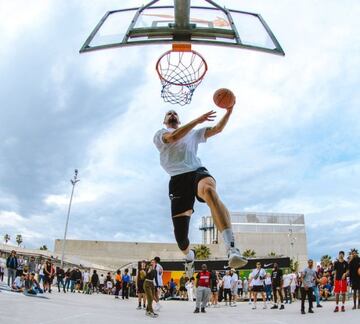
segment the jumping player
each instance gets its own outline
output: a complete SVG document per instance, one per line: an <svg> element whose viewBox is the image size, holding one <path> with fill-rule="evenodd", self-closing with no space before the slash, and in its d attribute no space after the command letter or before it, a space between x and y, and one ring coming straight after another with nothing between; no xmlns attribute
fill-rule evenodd
<svg viewBox="0 0 360 324"><path fill-rule="evenodd" d="M206 142L208 138L220 133L226 125L234 108L230 107L220 121L214 127L205 127L194 130L195 127L207 121L213 121L216 116L213 110L208 112L180 127L180 122L178 114L173 110L167 112L163 122L166 127L156 132L154 139L154 143L160 153L160 164L171 177L169 185L169 195L171 202L171 211L174 230L175 238L180 249L185 256L186 262L193 264L195 253L189 247L190 242L188 237L190 218L194 210L195 197L199 202L204 202L209 206L215 224L217 228L222 234L227 251L229 260L229 266L233 268L240 268L246 264L247 260L241 256L240 251L235 246L234 237L231 225L229 212L219 197L216 191L216 183L214 179L203 165L197 156L198 144Z"/></svg>

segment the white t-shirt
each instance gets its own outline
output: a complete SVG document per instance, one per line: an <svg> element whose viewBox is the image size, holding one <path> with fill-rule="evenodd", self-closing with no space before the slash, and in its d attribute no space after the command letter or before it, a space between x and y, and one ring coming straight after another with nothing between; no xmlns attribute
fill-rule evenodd
<svg viewBox="0 0 360 324"><path fill-rule="evenodd" d="M260 270L256 269L253 270L251 274L252 282L252 286L262 286L264 281L265 280L260 278L262 277L263 279L266 275L266 271L265 270L261 268Z"/></svg>
<svg viewBox="0 0 360 324"><path fill-rule="evenodd" d="M265 285L271 285L272 283L271 277L266 277L265 280Z"/></svg>
<svg viewBox="0 0 360 324"><path fill-rule="evenodd" d="M99 278L99 282L100 284L104 284L105 280L105 277L104 276L100 276Z"/></svg>
<svg viewBox="0 0 360 324"><path fill-rule="evenodd" d="M24 282L20 276L17 276L15 279L13 284L14 284L16 288L20 288L24 287Z"/></svg>
<svg viewBox="0 0 360 324"><path fill-rule="evenodd" d="M232 273L234 274L231 276L231 284L232 288L237 288L238 275L236 273Z"/></svg>
<svg viewBox="0 0 360 324"><path fill-rule="evenodd" d="M243 286L244 290L248 290L249 284L248 280L245 279L243 282Z"/></svg>
<svg viewBox="0 0 360 324"><path fill-rule="evenodd" d="M157 276L158 286L161 287L163 286L163 278L162 280L163 272L163 268L160 264L156 264L156 269L155 267L157 274ZM155 281L154 284L156 284Z"/></svg>
<svg viewBox="0 0 360 324"><path fill-rule="evenodd" d="M88 272L87 271L83 273L83 279L84 283L88 283L90 278L90 276Z"/></svg>
<svg viewBox="0 0 360 324"><path fill-rule="evenodd" d="M292 275L290 274L284 274L283 277L283 287L287 287L289 286L292 279Z"/></svg>
<svg viewBox="0 0 360 324"><path fill-rule="evenodd" d="M241 279L239 279L237 283L237 288L240 289L243 287L243 284Z"/></svg>
<svg viewBox="0 0 360 324"><path fill-rule="evenodd" d="M293 273L291 275L292 280L290 284L292 287L296 287L296 275L297 274Z"/></svg>
<svg viewBox="0 0 360 324"><path fill-rule="evenodd" d="M196 130L192 130L185 136L179 140L173 143L163 143L163 135L168 132L172 132L176 130L172 128L165 129L164 128L156 132L153 141L160 153L160 163L166 172L171 176L194 171L202 166L200 159L197 156L198 144L201 143L206 142L205 134L206 128L201 128Z"/></svg>
<svg viewBox="0 0 360 324"><path fill-rule="evenodd" d="M231 289L232 277L230 275L226 275L223 277L223 281L224 289Z"/></svg>

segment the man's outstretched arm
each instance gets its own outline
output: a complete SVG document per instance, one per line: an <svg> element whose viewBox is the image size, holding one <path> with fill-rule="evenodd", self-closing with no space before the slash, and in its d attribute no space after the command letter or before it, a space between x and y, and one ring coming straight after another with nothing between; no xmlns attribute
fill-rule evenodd
<svg viewBox="0 0 360 324"><path fill-rule="evenodd" d="M173 132L168 132L163 135L163 139L164 143L173 143L179 140L185 136L197 125L202 123L206 121L213 121L216 116L216 112L212 110L208 112L195 119L188 123L180 127Z"/></svg>
<svg viewBox="0 0 360 324"><path fill-rule="evenodd" d="M221 120L214 126L213 127L209 127L205 132L205 138L208 138L217 134L221 132L225 127L228 121L233 110L233 107L229 108L228 108L225 114Z"/></svg>

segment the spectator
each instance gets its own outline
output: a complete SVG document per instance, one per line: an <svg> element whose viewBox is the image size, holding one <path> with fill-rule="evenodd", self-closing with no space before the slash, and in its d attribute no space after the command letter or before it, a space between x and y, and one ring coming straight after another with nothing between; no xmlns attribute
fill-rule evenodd
<svg viewBox="0 0 360 324"><path fill-rule="evenodd" d="M22 273L18 276L17 276L11 286L13 291L18 292L24 292L25 288L25 277L24 273Z"/></svg>
<svg viewBox="0 0 360 324"><path fill-rule="evenodd" d="M293 271L291 274L291 281L290 286L291 296L293 300L296 298L295 291L296 291L297 281L297 276Z"/></svg>
<svg viewBox="0 0 360 324"><path fill-rule="evenodd" d="M102 294L104 291L105 283L105 279L106 279L102 273L99 278L99 290Z"/></svg>
<svg viewBox="0 0 360 324"><path fill-rule="evenodd" d="M40 285L42 282L43 288L44 286L44 273L45 263L46 262L42 261L41 262L38 266L38 276L39 274L38 281Z"/></svg>
<svg viewBox="0 0 360 324"><path fill-rule="evenodd" d="M199 313L200 309L200 304L201 306L201 311L202 313L206 313L205 308L210 296L210 287L211 275L209 271L207 270L207 266L206 264L202 264L201 269L202 267L202 271L198 273L196 279L197 277L196 285L197 289L196 294L196 307L194 311L194 313Z"/></svg>
<svg viewBox="0 0 360 324"><path fill-rule="evenodd" d="M0 259L0 282L2 282L4 277L5 267L5 266Z"/></svg>
<svg viewBox="0 0 360 324"><path fill-rule="evenodd" d="M264 305L263 304L263 309L267 308L265 295L264 288L264 280L266 276L266 274L265 270L261 267L261 263L257 261L256 265L256 269L253 270L251 274L252 284L252 290L253 294L254 304L252 309L256 309L257 296L259 292L260 293L261 293Z"/></svg>
<svg viewBox="0 0 360 324"><path fill-rule="evenodd" d="M64 284L65 273L63 269L59 267L56 267L56 274L57 282L58 292L60 292L60 285L62 285L64 294L66 292L65 289L65 282Z"/></svg>
<svg viewBox="0 0 360 324"><path fill-rule="evenodd" d="M89 294L90 276L90 274L86 268L84 272L82 275L83 289L83 293L85 293Z"/></svg>
<svg viewBox="0 0 360 324"><path fill-rule="evenodd" d="M334 262L335 281L335 285L334 290L336 301L336 306L334 312L338 312L339 310L338 304L339 302L339 296L341 293L342 297L342 304L341 311L345 313L345 304L347 288L347 282L346 278L349 269L347 261L344 258L344 251L340 251L338 256L338 260Z"/></svg>
<svg viewBox="0 0 360 324"><path fill-rule="evenodd" d="M349 265L349 274L351 285L353 292L353 300L354 304L352 309L356 309L356 300L358 300L358 304L357 308L360 309L360 275L359 271L360 267L360 259L358 255L357 250L353 249L351 252L351 259Z"/></svg>
<svg viewBox="0 0 360 324"><path fill-rule="evenodd" d="M281 304L280 306L280 310L284 310L283 295L283 274L281 269L279 268L277 263L274 263L274 267L271 274L272 282L272 288L273 292L274 304L271 308L272 309L278 309L278 296Z"/></svg>
<svg viewBox="0 0 360 324"><path fill-rule="evenodd" d="M95 289L98 294L99 292L99 277L96 270L93 270L93 273L91 277L91 283L93 292L95 292Z"/></svg>
<svg viewBox="0 0 360 324"><path fill-rule="evenodd" d="M121 275L121 271L119 270L117 270L115 277L115 298L118 299L119 297L119 292L121 288L121 279L122 279Z"/></svg>
<svg viewBox="0 0 360 324"><path fill-rule="evenodd" d="M64 277L65 275L65 283L64 292L68 292L69 290L70 285L71 281L71 269L69 268L68 267L67 272L66 270Z"/></svg>
<svg viewBox="0 0 360 324"><path fill-rule="evenodd" d="M153 258L150 263L146 265L145 272L146 273L144 285L144 290L146 295L147 301L146 311L146 315L151 317L154 318L158 317L158 314L154 313L154 311L152 307L153 299L154 301L154 296L155 288L154 281L157 276L156 266L156 262Z"/></svg>
<svg viewBox="0 0 360 324"><path fill-rule="evenodd" d="M76 289L79 294L81 289L82 283L82 274L79 268L76 268L75 273L75 291Z"/></svg>
<svg viewBox="0 0 360 324"><path fill-rule="evenodd" d="M211 295L212 293L211 300L211 305L214 307L219 307L218 302L218 285L219 281L218 272L216 271L212 271L211 276L210 286L211 290ZM190 296L189 299L190 301ZM192 299L191 301L193 301Z"/></svg>
<svg viewBox="0 0 360 324"><path fill-rule="evenodd" d="M35 261L35 257L33 255L32 257L31 255L30 260L28 264L28 269L29 273L35 273L37 269L37 265Z"/></svg>
<svg viewBox="0 0 360 324"><path fill-rule="evenodd" d="M39 284L35 278L35 274L34 272L32 273L26 275L28 276L25 276L25 289L26 293L35 295L39 293L43 293L43 290L41 289Z"/></svg>
<svg viewBox="0 0 360 324"><path fill-rule="evenodd" d="M49 259L45 262L44 273L44 292L46 292L48 290L49 293L51 293L51 287L55 274L55 269L54 269L50 259Z"/></svg>
<svg viewBox="0 0 360 324"><path fill-rule="evenodd" d="M140 268L137 275L136 282L137 291L138 301L138 305L137 309L139 310L143 309L141 307L141 302L143 302L143 306L144 310L146 308L145 303L146 298L145 294L144 285L146 274L145 270L146 266L146 261L142 261Z"/></svg>
<svg viewBox="0 0 360 324"><path fill-rule="evenodd" d="M123 276L122 277L122 298L124 301L125 297L127 299L129 299L129 288L131 279L128 273L130 271L127 269L125 269L125 272Z"/></svg>
<svg viewBox="0 0 360 324"><path fill-rule="evenodd" d="M11 286L14 281L16 277L16 270L18 266L18 260L16 256L16 251L14 250L12 250L10 256L7 258L6 263L7 271L8 275L7 282L8 286Z"/></svg>
<svg viewBox="0 0 360 324"><path fill-rule="evenodd" d="M192 278L194 277L190 278L187 282L185 286L187 290L188 301L189 301L193 302L194 300L194 286L195 288L194 282L194 278ZM217 305L217 300L216 303Z"/></svg>
<svg viewBox="0 0 360 324"><path fill-rule="evenodd" d="M229 306L236 306L236 302L238 297L238 276L234 268L232 268L230 272L231 278L231 292L233 303L233 304Z"/></svg>
<svg viewBox="0 0 360 324"><path fill-rule="evenodd" d="M176 292L176 284L173 279L172 277L170 280L169 286L170 296L173 297L174 297L174 295Z"/></svg>
<svg viewBox="0 0 360 324"><path fill-rule="evenodd" d="M287 304L291 304L292 303L291 288L290 289L292 279L292 275L288 273L288 271L286 268L285 273L283 276L283 286L285 303Z"/></svg>
<svg viewBox="0 0 360 324"><path fill-rule="evenodd" d="M179 280L179 296L181 300L186 300L187 296L187 291L185 287L186 282L186 278L185 273L183 273Z"/></svg>
<svg viewBox="0 0 360 324"><path fill-rule="evenodd" d="M17 261L18 261L17 264L16 275L19 276L21 275L24 269L25 264L25 260L24 260L23 256L20 255Z"/></svg>
<svg viewBox="0 0 360 324"><path fill-rule="evenodd" d="M70 273L70 291L73 293L75 293L75 286L77 278L77 273L76 268L73 268Z"/></svg>
<svg viewBox="0 0 360 324"><path fill-rule="evenodd" d="M230 271L227 270L225 275L223 278L223 282L224 296L225 306L229 305L228 304L228 296L229 298L229 304L231 307L232 295L232 289L231 291L232 285L232 278L230 274Z"/></svg>
<svg viewBox="0 0 360 324"><path fill-rule="evenodd" d="M248 281L246 277L244 277L243 280L243 287L244 299L248 298L250 299L248 294L249 292L249 286Z"/></svg>
<svg viewBox="0 0 360 324"><path fill-rule="evenodd" d="M243 297L243 282L240 276L237 283L237 291L238 289L237 293L241 300Z"/></svg>
<svg viewBox="0 0 360 324"><path fill-rule="evenodd" d="M266 273L266 276L264 282L265 287L266 301L269 302L272 300L272 286L271 275L270 273Z"/></svg>
<svg viewBox="0 0 360 324"><path fill-rule="evenodd" d="M301 314L305 314L305 302L306 296L308 297L309 307L308 312L310 313L314 313L312 309L313 307L312 297L313 295L313 288L317 279L316 272L313 268L313 260L309 258L308 263L308 267L304 269L304 270L301 275L301 282L302 282L300 290L301 294Z"/></svg>

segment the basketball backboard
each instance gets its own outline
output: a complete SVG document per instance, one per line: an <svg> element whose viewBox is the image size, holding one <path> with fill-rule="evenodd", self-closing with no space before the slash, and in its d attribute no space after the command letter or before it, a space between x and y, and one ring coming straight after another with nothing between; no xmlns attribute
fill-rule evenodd
<svg viewBox="0 0 360 324"><path fill-rule="evenodd" d="M201 1L207 6L191 6L190 0L175 0L174 5L158 6L159 0L154 0L141 7L109 11L105 14L89 36L80 50L80 53L110 48L138 45L173 43L184 43L224 46L241 48L265 52L280 55L285 55L279 43L262 17L258 14L225 8L210 0Z"/></svg>

